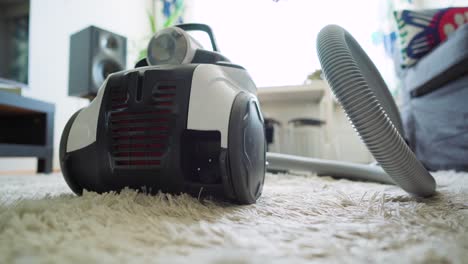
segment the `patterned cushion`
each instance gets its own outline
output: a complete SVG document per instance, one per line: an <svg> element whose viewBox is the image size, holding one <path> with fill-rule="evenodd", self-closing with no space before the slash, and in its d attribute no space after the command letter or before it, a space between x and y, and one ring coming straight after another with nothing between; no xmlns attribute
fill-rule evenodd
<svg viewBox="0 0 468 264"><path fill-rule="evenodd" d="M468 22L468 7L454 7L450 8L418 11L403 10L393 12L398 26L401 54L401 67L407 67L413 65L421 58L445 40L452 33L459 27Z"/></svg>

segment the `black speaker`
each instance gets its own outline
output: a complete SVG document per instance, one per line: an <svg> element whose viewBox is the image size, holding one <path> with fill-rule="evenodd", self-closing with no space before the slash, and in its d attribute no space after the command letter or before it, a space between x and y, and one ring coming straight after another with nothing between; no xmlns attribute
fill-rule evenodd
<svg viewBox="0 0 468 264"><path fill-rule="evenodd" d="M91 99L95 97L99 88L110 73L124 70L126 66L126 38L111 32L98 28L94 26L90 26L72 35L70 39L69 86L69 95L82 97Z"/></svg>

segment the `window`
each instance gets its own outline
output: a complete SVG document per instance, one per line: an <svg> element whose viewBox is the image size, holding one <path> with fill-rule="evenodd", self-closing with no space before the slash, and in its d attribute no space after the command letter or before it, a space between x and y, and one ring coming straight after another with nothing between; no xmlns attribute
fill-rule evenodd
<svg viewBox="0 0 468 264"><path fill-rule="evenodd" d="M386 72L393 74L393 63L385 56L382 47L372 45L372 33L376 31L378 19L378 1L370 0L345 1L337 0L316 1L306 0L260 0L256 1L248 0L194 0L188 5L186 22L195 22L206 23L212 27L221 51L225 55L235 63L242 65L249 71L258 86L270 86L299 84L303 83L308 75L320 67L316 51L316 38L321 28L328 24L336 24L345 28L354 36L378 67L385 78Z"/></svg>

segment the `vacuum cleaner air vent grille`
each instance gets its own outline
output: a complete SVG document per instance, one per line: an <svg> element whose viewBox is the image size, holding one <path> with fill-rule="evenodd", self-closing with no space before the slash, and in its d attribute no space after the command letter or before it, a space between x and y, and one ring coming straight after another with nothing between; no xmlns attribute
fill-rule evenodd
<svg viewBox="0 0 468 264"><path fill-rule="evenodd" d="M141 106L135 107L128 103L129 99L129 94L126 89L119 87L112 88L111 93L111 97L109 126L111 137L111 141L110 152L115 168L124 169L152 169L160 167L163 158L168 148L168 143L171 130L171 114L174 103L175 93L175 86L170 86L171 88L166 90L159 87L148 102L143 108ZM137 89L142 89L140 84Z"/></svg>
<svg viewBox="0 0 468 264"><path fill-rule="evenodd" d="M123 89L120 87L114 87L111 91L111 109L114 110L115 110L128 107L128 96L127 89Z"/></svg>
<svg viewBox="0 0 468 264"><path fill-rule="evenodd" d="M159 85L153 92L153 105L154 105L158 108L164 109L171 108L174 104L174 100L176 88L176 86L172 85Z"/></svg>

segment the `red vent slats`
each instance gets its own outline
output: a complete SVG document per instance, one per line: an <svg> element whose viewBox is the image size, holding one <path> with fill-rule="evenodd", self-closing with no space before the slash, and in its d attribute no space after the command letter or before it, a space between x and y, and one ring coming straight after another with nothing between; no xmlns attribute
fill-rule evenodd
<svg viewBox="0 0 468 264"><path fill-rule="evenodd" d="M132 103L134 99L130 98L126 90L119 87L111 87L109 124L109 131L111 138L111 145L109 150L116 168L123 169L146 169L157 168L161 165L161 161L167 151L173 120L172 112L175 106L176 90L176 86L172 85L159 85L153 91L150 103L145 103L147 107L141 108L142 102L147 102L144 97L134 103ZM133 104L138 105L134 110Z"/></svg>
<svg viewBox="0 0 468 264"><path fill-rule="evenodd" d="M116 150L135 149L157 148L162 149L164 146L164 144L160 143L123 143L119 144L116 144L114 148Z"/></svg>
<svg viewBox="0 0 468 264"><path fill-rule="evenodd" d="M125 167L129 168L136 167L155 167L153 166L160 167L158 166L162 163L161 162L160 160L119 160L121 161L116 161L115 164L119 167Z"/></svg>
<svg viewBox="0 0 468 264"><path fill-rule="evenodd" d="M126 89L122 89L121 87L111 87L111 108L112 110L124 108L128 107L128 97Z"/></svg>
<svg viewBox="0 0 468 264"><path fill-rule="evenodd" d="M132 119L112 120L110 121L114 124L119 124L136 123L154 123L167 122L170 120L167 118L158 118L142 119L134 118Z"/></svg>
<svg viewBox="0 0 468 264"><path fill-rule="evenodd" d="M158 88L158 90L176 90L176 86L172 85L159 85Z"/></svg>
<svg viewBox="0 0 468 264"><path fill-rule="evenodd" d="M173 106L176 93L176 86L172 85L158 85L156 90L154 91L153 92L153 105L157 107L164 108L168 107L169 106Z"/></svg>
<svg viewBox="0 0 468 264"><path fill-rule="evenodd" d="M135 142L139 140L146 142L150 141L149 140L149 139L162 140L167 140L169 136L168 135L158 134L142 134L138 135L130 135L132 136L126 135L112 135L112 138L116 140L117 141L124 143L127 141L135 141Z"/></svg>
<svg viewBox="0 0 468 264"><path fill-rule="evenodd" d="M171 101L166 102L162 101L155 101L157 102L153 102L152 104L158 106L172 106L173 104L173 102Z"/></svg>
<svg viewBox="0 0 468 264"><path fill-rule="evenodd" d="M127 157L131 159L133 158L146 157L159 157L163 155L165 153L161 152L145 152L139 151L141 152L119 152L115 153L114 157Z"/></svg>

